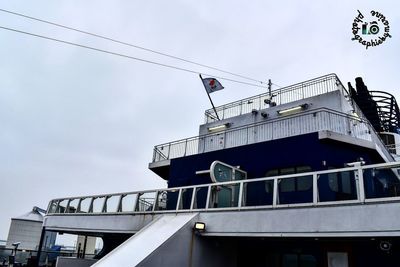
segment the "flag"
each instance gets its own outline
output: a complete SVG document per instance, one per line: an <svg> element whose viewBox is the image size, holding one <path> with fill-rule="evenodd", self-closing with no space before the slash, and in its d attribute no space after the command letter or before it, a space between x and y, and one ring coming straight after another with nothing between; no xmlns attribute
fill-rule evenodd
<svg viewBox="0 0 400 267"><path fill-rule="evenodd" d="M219 81L214 78L201 78L205 88L207 92L208 93L212 93L216 91L218 91L224 89L224 88Z"/></svg>

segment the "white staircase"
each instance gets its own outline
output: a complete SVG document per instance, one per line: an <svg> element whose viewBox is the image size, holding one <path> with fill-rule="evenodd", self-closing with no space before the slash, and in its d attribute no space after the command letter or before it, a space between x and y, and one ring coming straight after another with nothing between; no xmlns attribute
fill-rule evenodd
<svg viewBox="0 0 400 267"><path fill-rule="evenodd" d="M132 267L138 265L163 244L186 225L192 221L199 214L195 213L189 214L166 214L155 220L142 229L141 230L92 266L101 267L111 267L115 266L122 267Z"/></svg>

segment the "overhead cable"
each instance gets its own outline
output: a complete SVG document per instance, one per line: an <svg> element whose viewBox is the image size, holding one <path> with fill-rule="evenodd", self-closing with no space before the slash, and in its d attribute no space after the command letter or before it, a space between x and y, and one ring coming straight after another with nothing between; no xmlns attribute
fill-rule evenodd
<svg viewBox="0 0 400 267"><path fill-rule="evenodd" d="M111 51L98 48L77 43L67 41L46 36L28 32L6 27L0 26L0 30L1 29L18 33L31 36L48 40L61 43L67 44L69 45L87 49L112 55L126 58L146 63L160 66L168 68L182 71L190 73L198 74L200 73L206 76L210 76L219 79L228 81L247 85L255 87L266 88L266 87L261 85L240 81L224 77L218 76L189 69L175 66L145 59L131 56Z"/></svg>
<svg viewBox="0 0 400 267"><path fill-rule="evenodd" d="M46 20L30 16L20 13L3 9L0 9L0 11L18 16L37 21L51 25L59 27L73 31L88 35L98 38L106 40L120 44L132 47L156 54L185 62L206 68L214 70L234 76L249 80L255 82L262 84L266 84L261 81L244 75L238 74L218 68L200 63L180 57L165 53L134 44L112 38L106 36L93 33L68 26Z"/></svg>

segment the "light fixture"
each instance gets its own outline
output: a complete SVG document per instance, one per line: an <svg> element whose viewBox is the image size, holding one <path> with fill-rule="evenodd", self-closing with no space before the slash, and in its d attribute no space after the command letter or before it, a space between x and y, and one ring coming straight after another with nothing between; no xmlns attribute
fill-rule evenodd
<svg viewBox="0 0 400 267"><path fill-rule="evenodd" d="M195 222L193 229L199 232L204 232L206 227L205 223L201 222Z"/></svg>
<svg viewBox="0 0 400 267"><path fill-rule="evenodd" d="M268 118L269 116L269 114L264 112L261 112L261 116L264 118Z"/></svg>
<svg viewBox="0 0 400 267"><path fill-rule="evenodd" d="M229 127L230 127L230 123L226 123L224 124L211 127L208 128L209 133L210 132L214 132L221 131Z"/></svg>
<svg viewBox="0 0 400 267"><path fill-rule="evenodd" d="M297 106L281 110L276 111L281 115L289 113L303 110L307 109L309 105L307 103Z"/></svg>

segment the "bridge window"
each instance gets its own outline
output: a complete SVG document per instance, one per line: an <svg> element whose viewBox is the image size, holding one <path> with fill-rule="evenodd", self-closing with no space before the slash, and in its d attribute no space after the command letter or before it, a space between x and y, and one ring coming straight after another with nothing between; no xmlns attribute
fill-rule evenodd
<svg viewBox="0 0 400 267"><path fill-rule="evenodd" d="M283 254L282 257L282 267L313 267L317 266L317 262L316 259L313 255L301 254Z"/></svg>
<svg viewBox="0 0 400 267"><path fill-rule="evenodd" d="M279 186L281 192L307 191L312 188L312 176L306 177L292 178L282 179ZM285 175L308 172L312 171L311 166L297 166L295 167L283 168L279 169L275 169L271 170L266 173L266 177ZM271 193L273 188L273 183L266 181L265 187L266 193Z"/></svg>
<svg viewBox="0 0 400 267"><path fill-rule="evenodd" d="M341 193L350 194L352 193L350 172L343 172L339 173L332 173L328 174L328 180L330 189L334 192Z"/></svg>

